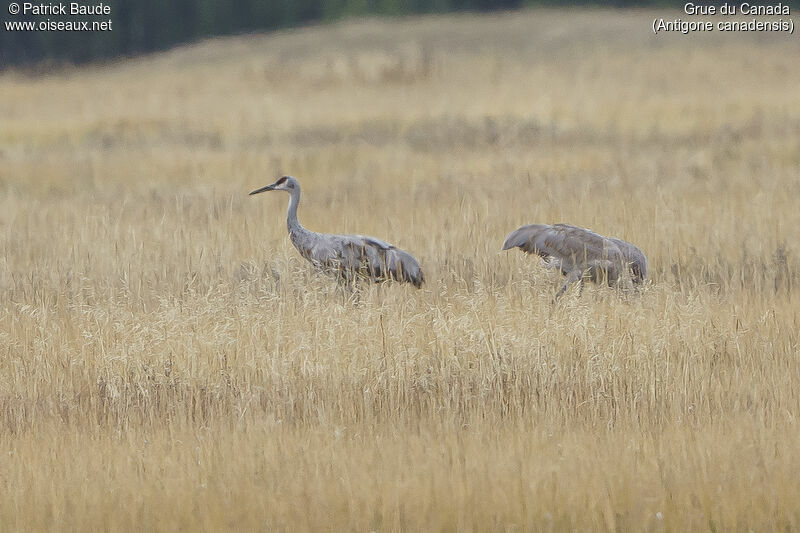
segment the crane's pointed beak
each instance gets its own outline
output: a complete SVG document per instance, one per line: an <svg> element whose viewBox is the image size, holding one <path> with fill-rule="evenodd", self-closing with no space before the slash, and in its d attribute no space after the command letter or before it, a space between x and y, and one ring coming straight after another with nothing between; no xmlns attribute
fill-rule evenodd
<svg viewBox="0 0 800 533"><path fill-rule="evenodd" d="M253 195L267 191L275 190L274 189L276 184L273 184L257 189L249 193L249 195Z"/></svg>

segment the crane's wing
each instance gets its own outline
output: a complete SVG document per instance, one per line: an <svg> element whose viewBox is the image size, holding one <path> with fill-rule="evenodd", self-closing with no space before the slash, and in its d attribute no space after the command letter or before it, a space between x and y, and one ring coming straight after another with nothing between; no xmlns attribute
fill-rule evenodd
<svg viewBox="0 0 800 533"><path fill-rule="evenodd" d="M586 229L566 224L545 225L541 224L533 224L520 227L509 235L503 245L503 251L517 247L530 254L536 254L547 260L549 266L559 266L564 273L571 272L576 266L587 265L590 261L603 260L617 261L622 258L622 254L617 245L610 240L598 234Z"/></svg>
<svg viewBox="0 0 800 533"><path fill-rule="evenodd" d="M415 287L421 287L424 281L424 276L418 261L410 254L380 239L359 235L345 235L339 237L341 244L340 266L348 270L364 272L375 280L388 279L412 283Z"/></svg>

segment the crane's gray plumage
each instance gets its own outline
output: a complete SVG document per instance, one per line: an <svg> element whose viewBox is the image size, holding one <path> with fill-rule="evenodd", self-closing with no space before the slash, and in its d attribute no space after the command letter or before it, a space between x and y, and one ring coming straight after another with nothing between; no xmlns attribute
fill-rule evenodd
<svg viewBox="0 0 800 533"><path fill-rule="evenodd" d="M301 255L319 269L334 272L348 282L352 281L357 274L362 274L375 282L389 279L411 283L419 288L425 280L418 261L410 254L386 242L376 238L358 235L341 235L317 233L304 228L298 221L297 210L300 199L300 186L298 181L290 176L284 176L272 184L251 192L252 195L267 191L280 190L287 191L290 195L287 217L287 227L291 241Z"/></svg>
<svg viewBox="0 0 800 533"><path fill-rule="evenodd" d="M536 254L543 258L549 267L560 269L567 279L555 297L562 295L570 284L583 279L584 274L588 273L591 279L596 283L604 280L612 284L624 279L628 282L641 283L646 276L647 260L641 250L632 244L617 238L608 238L586 229L566 224L531 224L519 228L507 236L502 249L506 250L517 247L529 254Z"/></svg>

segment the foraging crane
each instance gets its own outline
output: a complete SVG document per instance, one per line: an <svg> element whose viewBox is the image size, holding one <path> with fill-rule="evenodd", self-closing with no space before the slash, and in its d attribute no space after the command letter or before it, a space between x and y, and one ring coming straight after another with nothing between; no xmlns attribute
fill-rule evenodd
<svg viewBox="0 0 800 533"><path fill-rule="evenodd" d="M373 281L381 281L389 279L411 283L419 289L424 281L423 273L417 260L410 254L386 242L375 238L358 235L340 235L316 233L305 228L298 221L297 212L301 191L299 182L292 176L283 176L274 183L248 193L253 195L267 191L279 190L289 192L290 198L287 215L287 228L292 243L302 256L319 269L335 273L348 284L360 273Z"/></svg>
<svg viewBox="0 0 800 533"><path fill-rule="evenodd" d="M610 286L623 278L628 285L632 281L637 284L642 282L646 275L647 263L646 257L638 247L621 239L605 237L586 229L566 224L545 225L541 224L533 224L520 227L509 235L503 245L503 251L517 246L528 254L537 254L545 260L548 267L560 269L568 279L554 297L557 298L563 294L571 283L579 281L583 283L584 274L588 273L591 280L600 284L604 279Z"/></svg>

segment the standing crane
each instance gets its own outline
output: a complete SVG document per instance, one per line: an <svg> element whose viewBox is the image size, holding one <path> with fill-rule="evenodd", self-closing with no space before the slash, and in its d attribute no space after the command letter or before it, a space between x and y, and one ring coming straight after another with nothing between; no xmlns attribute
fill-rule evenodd
<svg viewBox="0 0 800 533"><path fill-rule="evenodd" d="M605 237L587 229L566 224L531 224L519 228L507 236L502 249L506 250L517 247L529 254L537 254L545 260L548 267L560 269L567 279L555 296L556 299L563 294L570 284L578 281L582 283L585 273L596 283L607 282L610 286L624 278L626 284L642 282L646 276L647 262L645 255L638 247L621 239Z"/></svg>
<svg viewBox="0 0 800 533"><path fill-rule="evenodd" d="M317 233L304 228L298 221L297 212L301 191L299 182L292 176L283 176L274 183L248 193L253 195L267 191L279 190L289 192L290 198L287 215L287 227L291 241L300 254L320 270L334 273L349 284L360 274L373 281L381 281L389 279L410 283L419 288L425 280L418 261L410 254L380 239L358 235L341 235Z"/></svg>

